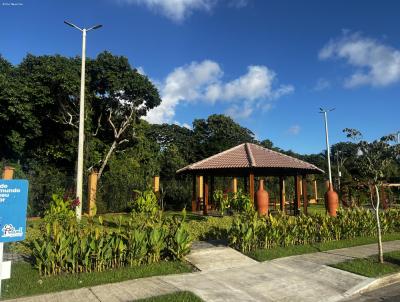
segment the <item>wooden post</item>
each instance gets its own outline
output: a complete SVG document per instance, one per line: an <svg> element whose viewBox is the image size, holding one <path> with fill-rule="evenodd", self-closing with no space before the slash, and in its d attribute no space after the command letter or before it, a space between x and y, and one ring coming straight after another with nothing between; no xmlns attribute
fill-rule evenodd
<svg viewBox="0 0 400 302"><path fill-rule="evenodd" d="M298 175L297 174L294 178L295 193L294 204L294 214L297 215L299 214L299 211L301 202L301 198L299 192L300 194L300 179Z"/></svg>
<svg viewBox="0 0 400 302"><path fill-rule="evenodd" d="M250 172L249 177L249 192L251 201L254 203L255 196L254 195L255 191L254 174L253 172Z"/></svg>
<svg viewBox="0 0 400 302"><path fill-rule="evenodd" d="M196 191L196 176L194 173L192 176L192 212L198 211L197 210L197 201L196 194L197 196Z"/></svg>
<svg viewBox="0 0 400 302"><path fill-rule="evenodd" d="M215 183L214 176L210 176L210 193L209 202L213 207L213 204L215 208L214 201L214 196L213 196L215 188Z"/></svg>
<svg viewBox="0 0 400 302"><path fill-rule="evenodd" d="M285 181L283 177L280 177L279 179L280 197L280 209L284 214L285 210L286 195L285 192Z"/></svg>
<svg viewBox="0 0 400 302"><path fill-rule="evenodd" d="M203 176L197 176L197 206L200 211L200 206L203 201Z"/></svg>
<svg viewBox="0 0 400 302"><path fill-rule="evenodd" d="M97 211L96 204L97 183L98 179L98 173L94 171L92 171L89 176L88 183L88 197L89 207L88 212L91 217L95 216Z"/></svg>
<svg viewBox="0 0 400 302"><path fill-rule="evenodd" d="M317 185L317 181L315 180L313 181L314 187L314 194L316 203L318 203L318 198Z"/></svg>
<svg viewBox="0 0 400 302"><path fill-rule="evenodd" d="M305 215L307 215L308 205L307 185L307 175L303 175L302 180L302 184L303 202L303 211Z"/></svg>
<svg viewBox="0 0 400 302"><path fill-rule="evenodd" d="M9 166L5 166L3 170L2 178L4 179L8 179L9 180L13 179L14 171L15 169L14 168Z"/></svg>
<svg viewBox="0 0 400 302"><path fill-rule="evenodd" d="M237 179L235 176L232 181L232 189L234 194L238 193L237 192Z"/></svg>
<svg viewBox="0 0 400 302"><path fill-rule="evenodd" d="M158 176L154 176L153 181L153 191L157 194L159 192L160 186L160 177Z"/></svg>
<svg viewBox="0 0 400 302"><path fill-rule="evenodd" d="M203 206L203 215L207 215L208 213L208 203L209 193L208 180L208 176L204 176L204 189Z"/></svg>

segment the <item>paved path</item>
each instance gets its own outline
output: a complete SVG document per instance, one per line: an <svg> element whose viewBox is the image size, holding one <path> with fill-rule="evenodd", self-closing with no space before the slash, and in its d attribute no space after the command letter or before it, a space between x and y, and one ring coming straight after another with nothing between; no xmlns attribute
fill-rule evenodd
<svg viewBox="0 0 400 302"><path fill-rule="evenodd" d="M202 243L196 244L193 251L188 257L194 265L203 270L194 273L155 277L133 280L81 289L13 300L17 302L61 301L65 302L72 301L76 302L93 301L121 302L184 290L190 290L206 301L333 301L341 301L375 279L360 276L332 268L326 265L340 262L349 259L369 256L378 253L376 244L303 255L287 257L259 263L229 248ZM400 250L400 241L384 242L384 252Z"/></svg>

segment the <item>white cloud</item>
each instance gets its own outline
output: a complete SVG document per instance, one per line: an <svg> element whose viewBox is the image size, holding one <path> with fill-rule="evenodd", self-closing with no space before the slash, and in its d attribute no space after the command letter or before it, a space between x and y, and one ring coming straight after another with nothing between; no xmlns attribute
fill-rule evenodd
<svg viewBox="0 0 400 302"><path fill-rule="evenodd" d="M299 134L299 133L301 129L302 128L298 125L294 125L292 126L286 131L290 134L295 135Z"/></svg>
<svg viewBox="0 0 400 302"><path fill-rule="evenodd" d="M271 107L266 101L276 99L284 95L294 92L294 87L290 85L282 85L276 88L273 85L276 81L276 73L264 66L249 66L245 74L231 81L223 82L223 72L218 63L210 60L204 60L179 67L172 71L160 85L160 90L162 101L161 105L150 111L146 119L153 123L172 122L175 114L175 109L178 104L182 102L201 101L212 103L218 102L235 103L226 112L235 117L247 117L251 115L254 106L267 110Z"/></svg>
<svg viewBox="0 0 400 302"><path fill-rule="evenodd" d="M160 13L164 15L170 19L176 22L181 22L194 11L197 10L210 11L215 4L217 0L118 0L119 2L124 3L140 5L145 5L150 9Z"/></svg>
<svg viewBox="0 0 400 302"><path fill-rule="evenodd" d="M331 82L323 78L319 78L321 79L318 79L313 89L315 91L321 91L327 89L331 87Z"/></svg>
<svg viewBox="0 0 400 302"><path fill-rule="evenodd" d="M394 83L400 81L400 51L390 46L384 44L374 39L365 37L358 33L350 34L346 31L340 38L332 40L322 48L318 55L321 60L336 58L344 59L350 65L356 68L353 74L345 80L345 87L354 87L362 85L381 86L386 86Z"/></svg>

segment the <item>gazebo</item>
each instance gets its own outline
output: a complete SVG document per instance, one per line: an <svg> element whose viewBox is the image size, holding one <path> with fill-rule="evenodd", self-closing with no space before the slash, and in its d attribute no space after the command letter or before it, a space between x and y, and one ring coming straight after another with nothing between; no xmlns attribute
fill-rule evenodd
<svg viewBox="0 0 400 302"><path fill-rule="evenodd" d="M237 184L238 178L242 177L246 188L248 183L248 192L252 201L254 202L255 194L255 177L265 177L270 176L279 177L279 198L281 211L285 211L285 179L288 177L294 177L294 214L300 213L301 199L301 192L302 190L304 210L306 213L308 201L307 194L307 175L314 174L322 174L324 171L311 164L293 157L263 147L252 143L244 143L187 166L177 171L176 174L188 174L192 175L192 211L200 210L202 205L204 215L208 215L209 199L209 192L213 197L214 185L214 177L219 176L232 177L232 182L233 192L237 193ZM200 187L197 194L196 186ZM314 186L316 191L316 182Z"/></svg>

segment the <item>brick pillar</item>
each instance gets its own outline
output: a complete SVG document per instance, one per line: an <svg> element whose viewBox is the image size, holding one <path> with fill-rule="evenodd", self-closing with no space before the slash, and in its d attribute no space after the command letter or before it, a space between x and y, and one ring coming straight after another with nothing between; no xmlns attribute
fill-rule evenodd
<svg viewBox="0 0 400 302"><path fill-rule="evenodd" d="M94 171L92 171L89 176L88 181L88 198L89 208L88 213L89 211L89 216L95 216L97 211L96 202L97 185L98 177L98 173Z"/></svg>
<svg viewBox="0 0 400 302"><path fill-rule="evenodd" d="M14 171L15 169L14 168L9 166L5 166L3 170L2 178L5 179L13 179Z"/></svg>

